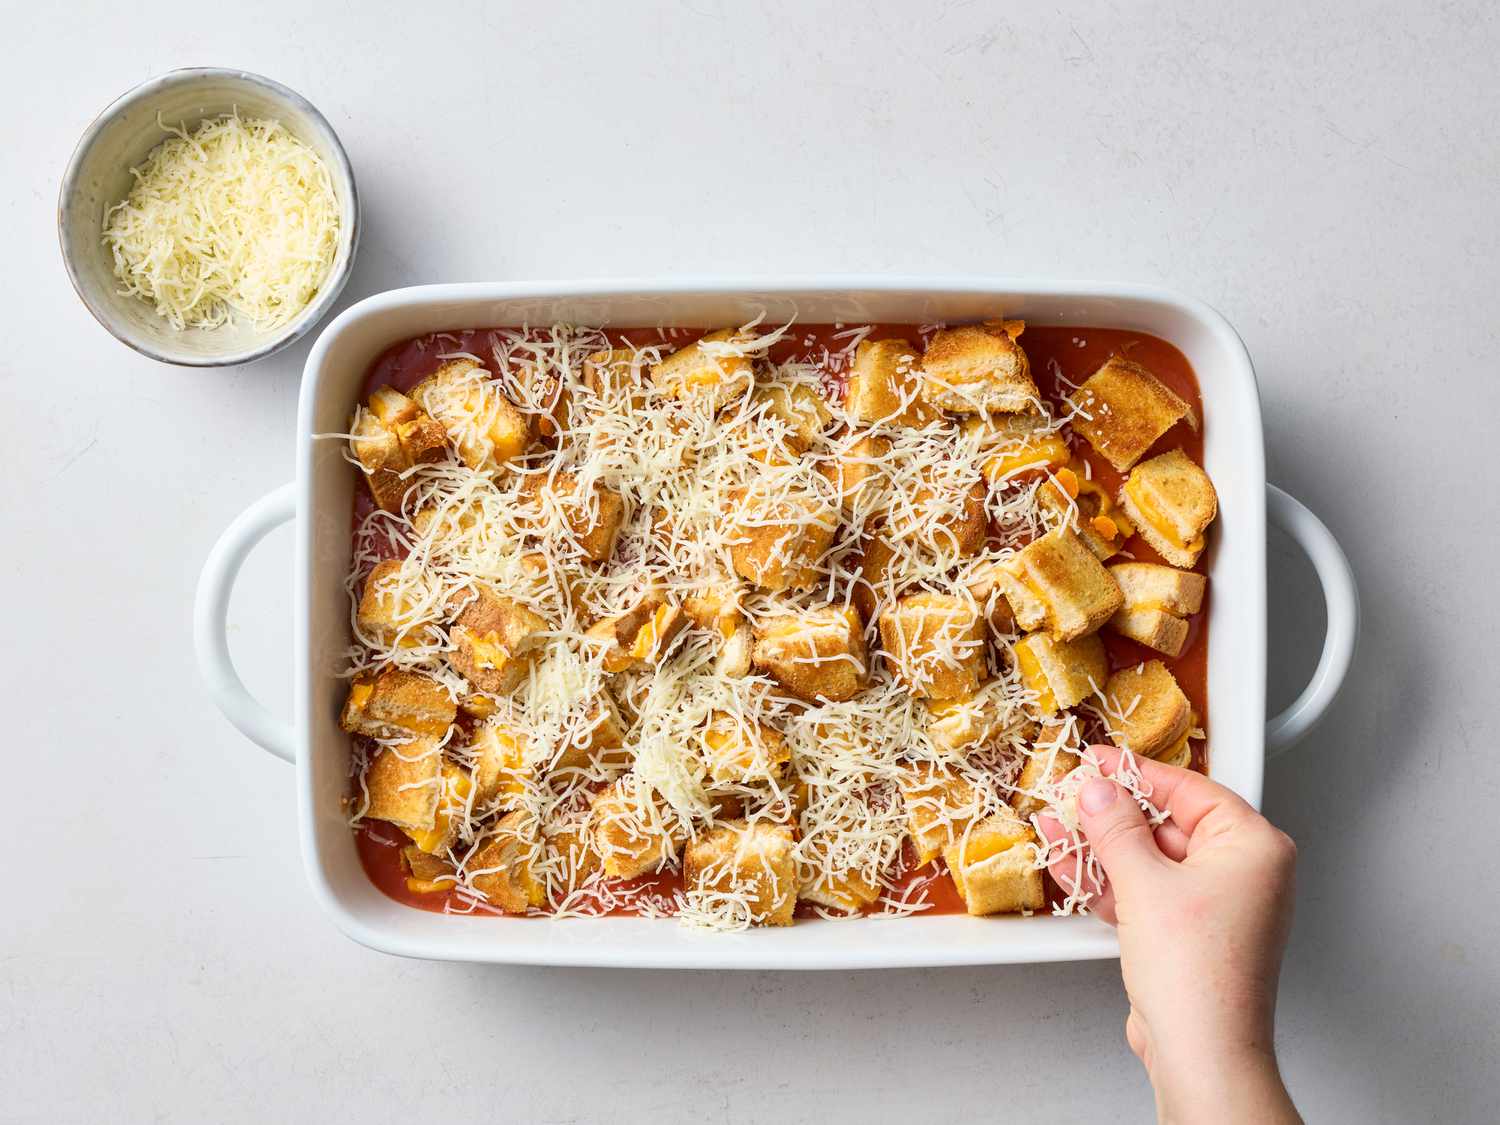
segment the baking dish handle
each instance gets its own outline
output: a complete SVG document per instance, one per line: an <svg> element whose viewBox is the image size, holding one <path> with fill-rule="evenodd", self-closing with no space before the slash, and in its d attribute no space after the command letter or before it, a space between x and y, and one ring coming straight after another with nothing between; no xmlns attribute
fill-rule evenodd
<svg viewBox="0 0 1500 1125"><path fill-rule="evenodd" d="M200 675L211 698L231 724L255 743L285 761L295 761L293 726L270 712L248 692L231 662L226 631L229 599L241 567L253 548L272 530L296 516L296 484L291 481L252 504L227 527L209 553L199 577L194 603L194 640Z"/></svg>
<svg viewBox="0 0 1500 1125"><path fill-rule="evenodd" d="M1267 723L1265 739L1267 757L1275 757L1290 748L1319 722L1339 692L1351 664L1359 630L1359 599L1352 569L1345 554L1329 529L1312 511L1281 488L1267 484L1267 512L1269 520L1295 540L1314 565L1323 591L1326 609L1326 631L1322 654L1310 681L1293 703Z"/></svg>

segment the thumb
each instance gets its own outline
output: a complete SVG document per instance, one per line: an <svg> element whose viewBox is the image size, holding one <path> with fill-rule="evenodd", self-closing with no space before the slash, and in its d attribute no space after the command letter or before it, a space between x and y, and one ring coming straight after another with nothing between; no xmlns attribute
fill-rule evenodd
<svg viewBox="0 0 1500 1125"><path fill-rule="evenodd" d="M1162 858L1149 823L1137 802L1113 780L1100 777L1086 782L1079 791L1078 810L1084 834L1114 887L1119 890L1159 869Z"/></svg>

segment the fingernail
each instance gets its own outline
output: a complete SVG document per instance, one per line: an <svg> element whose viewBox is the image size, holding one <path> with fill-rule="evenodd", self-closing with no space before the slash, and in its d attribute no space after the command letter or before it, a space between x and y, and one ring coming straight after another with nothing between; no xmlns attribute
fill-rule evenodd
<svg viewBox="0 0 1500 1125"><path fill-rule="evenodd" d="M1114 782L1101 778L1096 778L1088 782L1082 787L1079 798L1081 808L1088 813L1099 813L1109 807L1115 800L1119 790Z"/></svg>

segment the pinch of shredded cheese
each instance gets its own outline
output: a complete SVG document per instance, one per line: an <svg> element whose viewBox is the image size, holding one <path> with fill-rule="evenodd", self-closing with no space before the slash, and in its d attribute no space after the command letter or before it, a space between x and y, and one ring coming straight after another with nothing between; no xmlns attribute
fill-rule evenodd
<svg viewBox="0 0 1500 1125"><path fill-rule="evenodd" d="M339 206L330 173L320 156L277 121L231 114L205 120L192 131L158 122L169 135L131 172L135 183L126 197L106 210L103 235L124 293L144 299L175 328L215 328L240 318L262 331L284 327L311 302L329 275L337 250L340 226Z"/></svg>

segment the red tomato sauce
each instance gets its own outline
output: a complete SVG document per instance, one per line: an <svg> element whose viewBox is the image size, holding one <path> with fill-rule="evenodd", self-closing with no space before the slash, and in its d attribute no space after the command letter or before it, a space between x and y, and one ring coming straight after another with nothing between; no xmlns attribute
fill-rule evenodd
<svg viewBox="0 0 1500 1125"><path fill-rule="evenodd" d="M1143 333L1116 329L1028 325L1020 341L1030 360L1033 376L1042 395L1056 404L1114 354L1142 363L1193 408L1199 428L1180 422L1153 446L1150 455L1178 448L1200 465L1203 457L1203 417L1201 395L1195 375L1185 356L1168 341ZM389 348L372 363L362 389L363 396L383 384L407 391L440 366L445 355L469 351L493 367L493 329L475 329L404 341ZM471 910L461 898L447 893L415 894L408 889L400 852L407 839L399 829L381 821L365 821L356 831L357 852L370 879L386 895L409 906L436 912ZM1170 669L1201 720L1207 715L1207 598L1203 612L1194 616L1182 654L1173 660L1107 629L1101 631L1112 671L1157 658ZM771 360L816 362L826 353L837 353L848 344L847 327L835 325L798 325L770 350ZM668 899L683 886L680 872L669 871L610 884L619 897L656 894ZM964 913L964 906L950 878L930 879L922 895L929 904L922 915ZM1090 464L1091 475L1113 494L1122 482L1122 475L1076 434L1070 441L1075 454ZM644 345L666 341L675 347L689 344L699 333L663 334L655 329L620 329L607 332L612 343ZM867 339L905 338L922 345L924 337L913 325L877 325ZM891 897L900 897L900 890L931 875L931 869L911 870L912 850L909 841L904 847L905 873ZM1126 544L1126 551L1139 561L1165 562L1138 534ZM353 515L356 524L374 508L366 489L357 491ZM824 367L830 395L842 395L844 373ZM1194 743L1193 769L1206 772L1205 743ZM806 902L798 904L796 918L817 917L816 910ZM1061 898L1048 879L1049 902ZM608 914L631 914L629 907L615 907ZM1196 569L1207 570L1202 559Z"/></svg>

